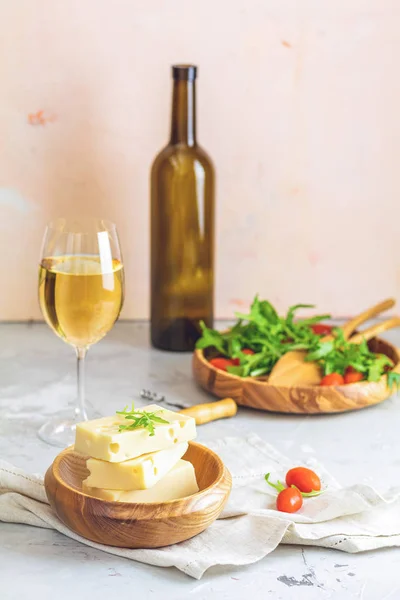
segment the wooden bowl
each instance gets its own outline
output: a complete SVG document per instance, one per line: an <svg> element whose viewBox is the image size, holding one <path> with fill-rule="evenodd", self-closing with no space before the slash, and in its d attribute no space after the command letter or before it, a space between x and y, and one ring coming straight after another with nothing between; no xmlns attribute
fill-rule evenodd
<svg viewBox="0 0 400 600"><path fill-rule="evenodd" d="M220 398L230 397L234 399L237 404L261 410L277 412L300 414L336 413L359 409L379 403L391 396L392 392L387 385L387 379L385 375L379 382L361 382L339 386L276 386L268 383L267 378L242 378L217 369L210 364L202 350L196 350L193 356L193 375L195 380L203 389ZM385 354L395 362L394 370L400 373L400 350L381 338L372 338L368 345L373 352Z"/></svg>
<svg viewBox="0 0 400 600"><path fill-rule="evenodd" d="M45 478L45 488L50 504L62 522L74 532L92 541L112 546L131 548L155 548L171 545L191 538L206 529L220 514L229 496L231 485L231 476L221 460L214 452L196 442L189 442L189 448L183 458L193 463L200 492L178 500L159 503L130 503L105 501L85 494L82 490L82 481L90 474L86 468L86 457L74 452L73 447L68 448L59 454L47 471Z"/></svg>

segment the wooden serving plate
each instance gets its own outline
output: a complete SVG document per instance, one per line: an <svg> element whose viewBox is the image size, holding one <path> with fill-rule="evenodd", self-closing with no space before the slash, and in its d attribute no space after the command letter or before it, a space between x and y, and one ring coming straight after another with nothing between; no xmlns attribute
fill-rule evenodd
<svg viewBox="0 0 400 600"><path fill-rule="evenodd" d="M391 396L392 392L387 385L387 376L382 377L379 382L361 382L339 386L276 386L268 383L267 378L242 378L217 369L210 364L202 350L196 350L193 356L193 375L195 380L203 389L220 398L229 397L235 400L237 404L261 410L286 413L302 414L335 413L359 409L379 403ZM381 338L373 338L367 343L373 352L385 354L395 362L394 371L400 372L400 350Z"/></svg>
<svg viewBox="0 0 400 600"><path fill-rule="evenodd" d="M105 501L85 494L82 490L82 481L90 474L86 468L86 457L74 452L73 447L68 448L59 454L47 471L45 478L45 488L50 504L62 522L74 532L92 541L112 546L131 548L157 548L177 543L191 538L206 529L220 514L229 496L231 488L231 476L221 460L213 451L195 442L189 442L189 448L183 458L193 463L200 492L178 500L159 503L130 503Z"/></svg>

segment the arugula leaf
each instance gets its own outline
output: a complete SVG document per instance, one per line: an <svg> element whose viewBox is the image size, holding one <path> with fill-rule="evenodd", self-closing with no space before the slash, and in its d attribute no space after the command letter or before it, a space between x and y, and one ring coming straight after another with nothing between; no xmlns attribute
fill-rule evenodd
<svg viewBox="0 0 400 600"><path fill-rule="evenodd" d="M156 415L163 410L151 412L138 410L135 410L133 401L132 406L130 410L126 405L122 411L116 411L116 414L123 415L125 419L132 422L126 425L120 424L119 429L120 432L134 429L142 427L148 429L150 437L155 435L154 428L154 422L165 424L167 425L168 421Z"/></svg>
<svg viewBox="0 0 400 600"><path fill-rule="evenodd" d="M234 334L227 340L228 348L228 355L233 357L237 357L237 355L241 353L241 345L240 341L239 336L235 336Z"/></svg>
<svg viewBox="0 0 400 600"><path fill-rule="evenodd" d="M258 377L262 376L265 372L265 368L263 367L259 367L255 369L254 368L251 372L250 370L250 376L253 377Z"/></svg>
<svg viewBox="0 0 400 600"><path fill-rule="evenodd" d="M334 341L329 341L327 342L321 342L318 346L313 352L309 352L305 359L307 363L308 362L314 362L319 360L325 357L331 353L334 348Z"/></svg>
<svg viewBox="0 0 400 600"><path fill-rule="evenodd" d="M320 322L328 320L332 317L328 314L323 314L325 315L316 315L316 316L301 320L302 325L312 325Z"/></svg>
<svg viewBox="0 0 400 600"><path fill-rule="evenodd" d="M231 365L233 366L227 366L227 372L234 375L243 376L243 367L241 366L235 366Z"/></svg>
<svg viewBox="0 0 400 600"><path fill-rule="evenodd" d="M290 307L289 308L286 318L286 322L289 324L293 324L293 322L296 310L300 309L301 308L314 308L314 305L306 304L297 304Z"/></svg>
<svg viewBox="0 0 400 600"><path fill-rule="evenodd" d="M391 391L393 391L393 387L396 386L396 390L398 394L400 390L400 373L395 373L397 372L390 371L387 376L387 384Z"/></svg>
<svg viewBox="0 0 400 600"><path fill-rule="evenodd" d="M197 341L196 347L200 349L204 349L209 347L213 347L221 354L225 356L229 355L225 346L225 341L221 333L216 330L207 327L203 321L200 321L200 325L202 332L202 337Z"/></svg>
<svg viewBox="0 0 400 600"><path fill-rule="evenodd" d="M255 323L259 328L264 329L270 325L278 324L280 319L275 309L270 302L266 301L260 301L257 295L254 299L251 307L250 314L247 315L242 313L235 313L235 316L240 319Z"/></svg>
<svg viewBox="0 0 400 600"><path fill-rule="evenodd" d="M376 359L372 361L368 364L368 374L367 379L370 381L379 381L384 372L385 365L391 364L390 360L387 356L383 355L375 355Z"/></svg>
<svg viewBox="0 0 400 600"><path fill-rule="evenodd" d="M259 311L260 313L268 322L273 323L278 323L279 321L279 317L277 312L270 302L266 300L262 301L259 301L257 296L257 299L259 307Z"/></svg>

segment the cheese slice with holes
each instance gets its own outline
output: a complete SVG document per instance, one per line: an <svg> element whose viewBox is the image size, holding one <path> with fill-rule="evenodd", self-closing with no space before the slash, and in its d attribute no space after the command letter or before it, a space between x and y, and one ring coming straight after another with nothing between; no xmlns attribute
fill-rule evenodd
<svg viewBox="0 0 400 600"><path fill-rule="evenodd" d="M128 491L107 489L101 489L88 486L85 480L82 484L83 493L108 501L139 503L160 502L164 502L189 496L199 491L196 479L194 467L190 462L183 460L179 460L177 464L159 481L153 487L143 490Z"/></svg>
<svg viewBox="0 0 400 600"><path fill-rule="evenodd" d="M141 455L141 456L118 463L113 463L102 460L91 458L87 460L86 465L90 473L89 477L85 480L85 484L90 487L101 488L106 488L114 490L141 490L150 488L154 485L173 468L185 453L188 447L188 443L184 442L175 445L167 449Z"/></svg>
<svg viewBox="0 0 400 600"><path fill-rule="evenodd" d="M158 416L167 421L167 423L154 423L154 435L151 436L149 430L142 427L131 430L119 431L119 425L126 425L132 422L119 415L111 416L80 423L76 425L75 451L91 457L111 462L122 462L148 453L166 449L183 442L188 442L196 437L196 427L194 418L189 416L168 410L154 404L142 407L138 410L150 412L157 412Z"/></svg>

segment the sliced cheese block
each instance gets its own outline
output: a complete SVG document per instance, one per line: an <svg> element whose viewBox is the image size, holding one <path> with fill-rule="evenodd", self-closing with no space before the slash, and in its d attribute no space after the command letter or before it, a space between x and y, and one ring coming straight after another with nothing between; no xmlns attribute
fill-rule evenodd
<svg viewBox="0 0 400 600"><path fill-rule="evenodd" d="M196 428L194 418L165 409L157 405L149 405L139 409L148 412L157 412L158 415L168 423L154 423L154 435L150 435L149 429L141 427L136 429L119 432L119 425L126 425L131 423L121 415L117 415L80 423L76 427L75 450L91 457L111 462L120 462L140 456L144 454L169 448L179 443L190 441L196 437Z"/></svg>
<svg viewBox="0 0 400 600"><path fill-rule="evenodd" d="M159 481L153 487L142 490L127 491L95 488L88 486L85 481L82 484L82 488L85 493L103 500L112 501L138 503L163 502L177 499L189 496L199 491L193 466L190 462L183 460L179 460L177 464Z"/></svg>
<svg viewBox="0 0 400 600"><path fill-rule="evenodd" d="M114 463L92 458L88 459L86 465L90 473L89 477L85 480L85 484L90 487L101 488L105 488L115 490L141 490L149 488L153 486L175 466L178 461L185 453L188 447L188 443L184 442L175 445L167 449L145 454L136 458L118 463Z"/></svg>

